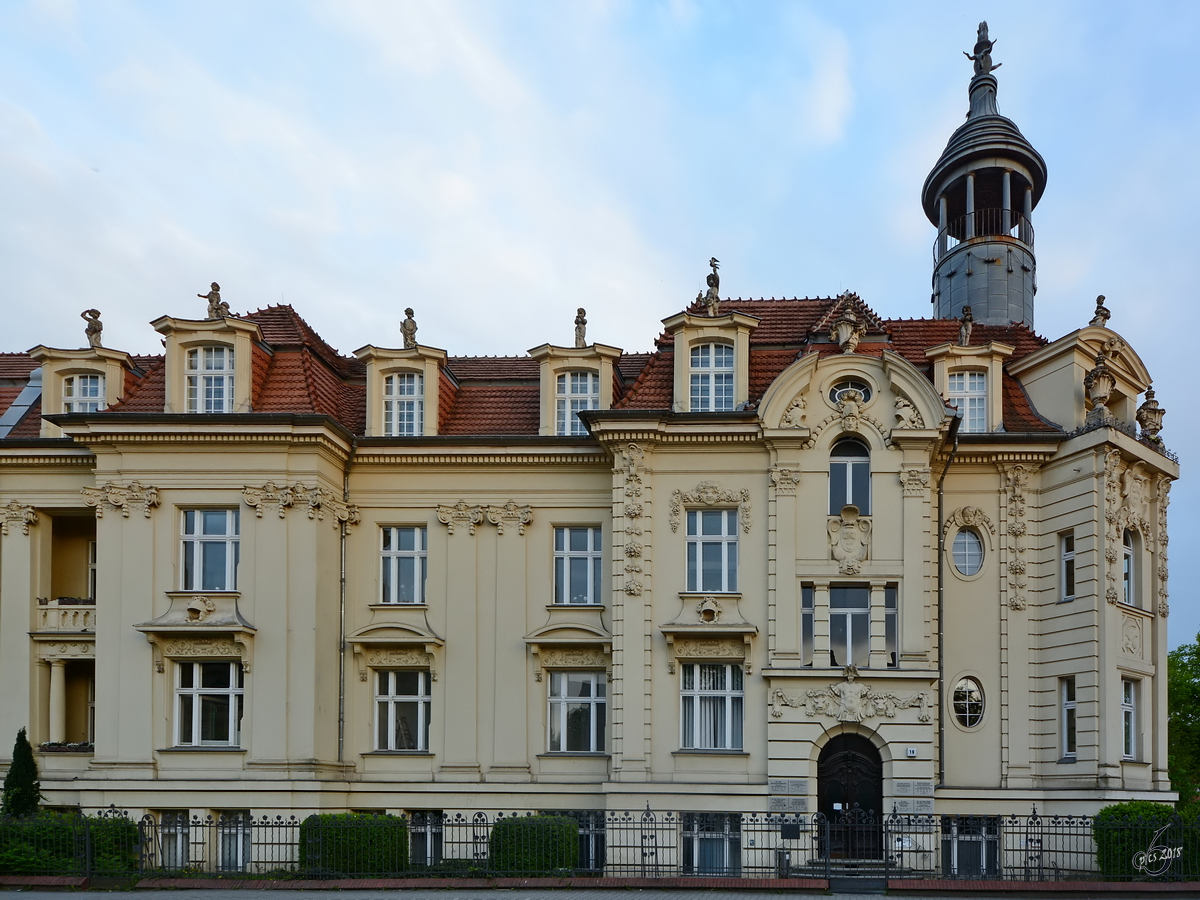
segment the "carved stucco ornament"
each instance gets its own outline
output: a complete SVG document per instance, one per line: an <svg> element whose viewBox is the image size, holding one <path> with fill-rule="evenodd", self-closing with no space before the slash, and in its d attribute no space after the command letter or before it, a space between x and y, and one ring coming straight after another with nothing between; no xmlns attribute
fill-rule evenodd
<svg viewBox="0 0 1200 900"><path fill-rule="evenodd" d="M1084 384L1093 407L1088 415L1089 421L1109 415L1106 405L1116 384L1116 380L1111 370L1107 365L1105 354L1101 351L1096 358L1096 365L1085 375Z"/></svg>
<svg viewBox="0 0 1200 900"><path fill-rule="evenodd" d="M894 410L897 423L894 427L899 429L920 428L924 427L923 419L916 407L906 398L902 396L897 396L894 402Z"/></svg>
<svg viewBox="0 0 1200 900"><path fill-rule="evenodd" d="M846 305L839 317L830 328L829 336L831 341L838 344L844 354L854 353L866 331L865 325L859 322L857 317L849 305Z"/></svg>
<svg viewBox="0 0 1200 900"><path fill-rule="evenodd" d="M1106 327L1111 316L1111 312L1104 304L1106 297L1103 295L1098 295L1096 299L1096 304L1094 316L1089 323L1089 326Z"/></svg>
<svg viewBox="0 0 1200 900"><path fill-rule="evenodd" d="M131 507L142 509L144 517L150 518L152 509L158 506L160 502L157 488L150 486L144 486L137 480L125 485L108 482L100 488L81 488L85 504L95 508L97 518L102 518L106 507L120 510L123 517L129 517Z"/></svg>
<svg viewBox="0 0 1200 900"><path fill-rule="evenodd" d="M1024 465L1013 465L1004 470L1007 498L1007 529L1009 558L1007 565L1007 606L1015 611L1026 610L1028 603L1025 593L1027 582L1025 576L1027 567L1024 557L1026 547L1025 538L1029 528L1025 520L1026 510L1024 490L1028 480L1029 471Z"/></svg>
<svg viewBox="0 0 1200 900"><path fill-rule="evenodd" d="M1159 434L1163 425L1163 420L1166 410L1160 406L1155 397L1155 392L1152 387L1148 387L1145 393L1144 401L1136 413L1136 419L1141 428L1141 438L1156 443L1162 442Z"/></svg>
<svg viewBox="0 0 1200 900"><path fill-rule="evenodd" d="M838 562L840 574L858 574L868 555L872 524L869 518L861 517L856 506L848 505L843 507L840 516L829 520L828 529L832 558Z"/></svg>
<svg viewBox="0 0 1200 900"><path fill-rule="evenodd" d="M860 723L866 719L878 716L894 718L898 710L915 707L919 710L917 716L919 723L931 722L930 704L927 692L919 692L907 697L900 697L893 693L876 691L868 685L857 681L858 672L854 665L845 667L844 681L834 683L826 688L809 690L797 697L790 697L778 688L773 691L770 700L770 713L773 718L782 719L784 707L802 709L809 718L821 716L835 719L839 721Z"/></svg>
<svg viewBox="0 0 1200 900"><path fill-rule="evenodd" d="M996 527L989 517L981 510L972 506L965 506L954 510L948 517L944 525L943 536L947 535L952 527L971 527L984 529L992 535L996 535Z"/></svg>
<svg viewBox="0 0 1200 900"><path fill-rule="evenodd" d="M1157 597L1157 610L1159 615L1165 618L1169 616L1168 589L1168 550L1167 512L1170 501L1169 495L1171 480L1165 475L1159 477L1157 482L1159 563L1157 569L1158 582Z"/></svg>
<svg viewBox="0 0 1200 900"><path fill-rule="evenodd" d="M931 470L927 467L922 467L903 470L900 474L904 497L922 497L927 495L931 480Z"/></svg>
<svg viewBox="0 0 1200 900"><path fill-rule="evenodd" d="M780 428L797 428L804 427L804 423L807 405L803 396L798 396L794 398L785 411L780 423Z"/></svg>
<svg viewBox="0 0 1200 900"><path fill-rule="evenodd" d="M737 506L739 513L739 522L744 533L749 533L751 529L751 507L748 489L741 489L736 492L722 490L719 485L713 482L701 482L694 490L688 491L674 490L669 505L669 519L672 532L676 532L680 524L682 513L685 506Z"/></svg>
<svg viewBox="0 0 1200 900"><path fill-rule="evenodd" d="M279 518L285 518L285 512L295 504L297 498L305 496L305 490L302 485L278 487L274 482L268 482L260 488L246 487L242 491L243 501L249 506L254 508L256 517L261 518L265 509L275 509Z"/></svg>
<svg viewBox="0 0 1200 900"><path fill-rule="evenodd" d="M357 506L344 501L329 490L321 487L305 488L298 488L304 492L308 507L307 513L308 518L323 521L327 512L332 515L334 527L342 524L350 526L359 524L361 517Z"/></svg>
<svg viewBox="0 0 1200 900"><path fill-rule="evenodd" d="M474 535L477 525L482 523L484 516L483 506L475 505L469 505L461 499L452 505L438 505L437 510L438 521L448 526L448 534L454 534L456 528L467 527L469 535Z"/></svg>
<svg viewBox="0 0 1200 900"><path fill-rule="evenodd" d="M771 481L779 495L794 496L801 478L801 473L797 470L785 467L776 466L771 469L770 474Z"/></svg>
<svg viewBox="0 0 1200 900"><path fill-rule="evenodd" d="M28 535L30 527L37 524L39 519L37 511L31 506L21 504L13 498L6 506L0 508L0 536L8 536L10 526L20 526L22 535Z"/></svg>
<svg viewBox="0 0 1200 900"><path fill-rule="evenodd" d="M524 535L526 526L532 522L532 507L528 505L518 505L511 499L502 506L488 506L486 514L489 522L496 526L498 534L503 534L506 526L510 527L515 526L519 535Z"/></svg>
<svg viewBox="0 0 1200 900"><path fill-rule="evenodd" d="M368 680L368 668L413 667L428 668L431 681L437 681L437 671L434 665L434 656L422 648L414 647L386 647L388 648L368 649L363 652L355 651L360 657L359 679L364 682Z"/></svg>
<svg viewBox="0 0 1200 900"><path fill-rule="evenodd" d="M625 557L624 572L627 576L622 588L625 594L632 597L641 596L644 587L640 577L643 572L642 559L646 546L638 539L645 532L641 521L646 512L643 497L644 486L641 474L644 465L645 449L632 441L623 450L623 464L614 469L614 474L622 477L622 499L614 505L614 518L619 516L624 519Z"/></svg>

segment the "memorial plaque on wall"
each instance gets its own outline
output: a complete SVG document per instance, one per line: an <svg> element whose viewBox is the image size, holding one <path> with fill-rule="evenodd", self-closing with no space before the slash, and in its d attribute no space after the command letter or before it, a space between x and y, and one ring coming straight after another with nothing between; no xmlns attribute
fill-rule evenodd
<svg viewBox="0 0 1200 900"><path fill-rule="evenodd" d="M800 814L808 812L808 797L775 796L770 796L768 800L768 813Z"/></svg>
<svg viewBox="0 0 1200 900"><path fill-rule="evenodd" d="M785 795L799 795L806 796L808 793L808 779L802 778L798 779L768 779L768 790L769 794Z"/></svg>

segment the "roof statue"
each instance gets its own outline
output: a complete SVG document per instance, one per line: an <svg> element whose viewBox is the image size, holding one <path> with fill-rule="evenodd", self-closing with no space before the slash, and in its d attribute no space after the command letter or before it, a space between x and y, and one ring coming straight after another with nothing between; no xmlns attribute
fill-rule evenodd
<svg viewBox="0 0 1200 900"><path fill-rule="evenodd" d="M85 333L90 347L97 348L102 346L102 336L103 325L100 319L100 311L97 309L89 309L81 313L81 317L86 321Z"/></svg>
<svg viewBox="0 0 1200 900"><path fill-rule="evenodd" d="M970 305L968 304L963 306L958 337L958 346L968 346L970 343L970 339L974 321Z"/></svg>
<svg viewBox="0 0 1200 900"><path fill-rule="evenodd" d="M720 301L719 294L719 288L720 280L718 272L719 266L719 262L714 256L709 262L712 271L706 278L706 283L708 287L708 292L704 295L703 302L707 305L708 311L708 316L718 316L718 305Z"/></svg>
<svg viewBox="0 0 1200 900"><path fill-rule="evenodd" d="M963 51L965 56L974 62L974 72L976 76L987 75L995 69L1000 67L1002 63L992 64L991 52L995 42L989 39L987 21L982 21L978 27L977 40L975 44L973 55Z"/></svg>
<svg viewBox="0 0 1200 900"><path fill-rule="evenodd" d="M1111 316L1111 312L1104 304L1106 297L1103 295L1098 295L1096 299L1096 307L1094 315L1089 324L1091 326L1107 327L1107 323Z"/></svg>
<svg viewBox="0 0 1200 900"><path fill-rule="evenodd" d="M417 347L416 335L417 329L417 325L414 318L414 310L411 308L405 308L405 317L400 326L400 330L403 337L404 349L412 349Z"/></svg>
<svg viewBox="0 0 1200 900"><path fill-rule="evenodd" d="M221 299L220 292L220 285L214 281L211 285L211 291L207 294L196 294L199 298L208 300L207 319L212 320L230 316L230 311L229 304Z"/></svg>
<svg viewBox="0 0 1200 900"><path fill-rule="evenodd" d="M584 308L578 308L576 317L574 322L575 326L575 348L583 348L587 346L586 335L586 324L587 326L586 311Z"/></svg>

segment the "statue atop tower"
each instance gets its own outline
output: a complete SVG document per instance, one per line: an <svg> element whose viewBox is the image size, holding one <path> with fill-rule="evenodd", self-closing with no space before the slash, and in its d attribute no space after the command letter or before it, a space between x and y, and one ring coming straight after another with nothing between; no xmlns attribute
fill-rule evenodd
<svg viewBox="0 0 1200 900"><path fill-rule="evenodd" d="M1036 271L1032 214L1047 184L1045 162L1014 123L998 112L996 71L1000 65L992 60L993 42L986 22L980 22L973 53L963 53L972 61L974 73L968 86L969 106L965 123L952 134L945 149L925 181L921 198L926 216L937 227L931 297L937 318L962 319L964 306L972 310L975 324L1006 325L1015 321L1033 327Z"/></svg>

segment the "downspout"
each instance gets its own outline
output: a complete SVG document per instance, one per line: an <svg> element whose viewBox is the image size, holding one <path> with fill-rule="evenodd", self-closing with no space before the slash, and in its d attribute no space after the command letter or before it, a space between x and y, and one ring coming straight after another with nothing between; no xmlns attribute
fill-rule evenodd
<svg viewBox="0 0 1200 900"><path fill-rule="evenodd" d="M346 581L347 574L346 551L348 522L343 520L340 524L339 607L339 679L338 702L338 753L337 758L339 765L344 763L345 713L346 615L347 598ZM349 487L350 469L356 450L356 437L352 435L349 451L343 468L343 503L349 504Z"/></svg>
<svg viewBox="0 0 1200 900"><path fill-rule="evenodd" d="M938 634L938 786L942 788L945 784L945 694L944 671L944 543L944 483L946 475L957 454L958 446L958 434L963 414L962 409L956 409L950 421L947 439L952 441L952 450L938 479L937 494L938 515L937 520L937 598Z"/></svg>

